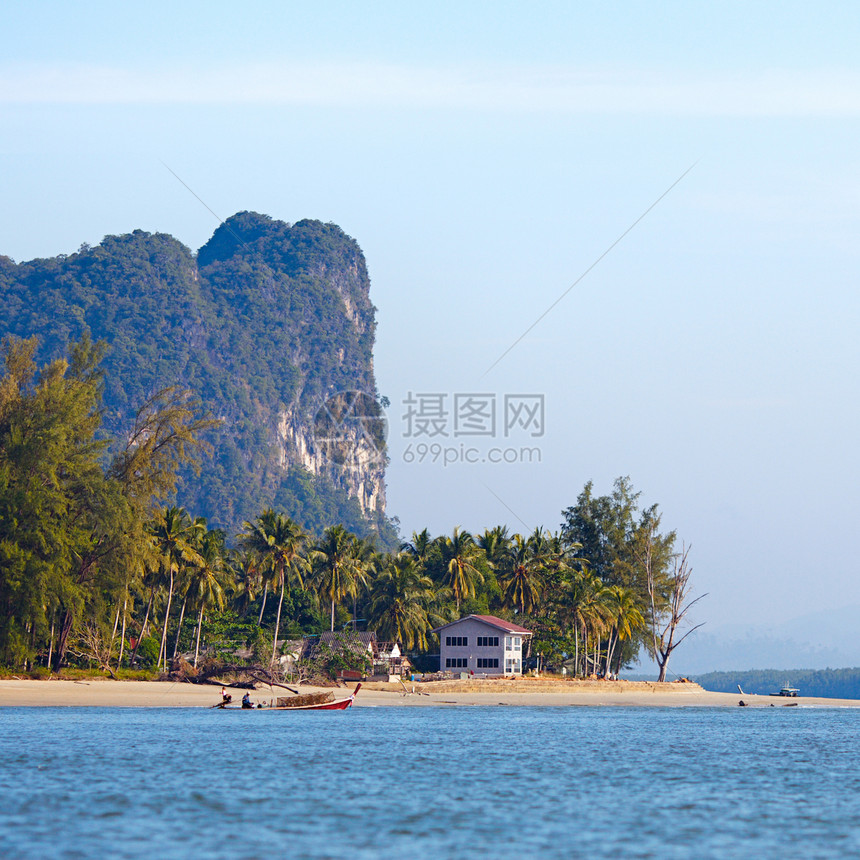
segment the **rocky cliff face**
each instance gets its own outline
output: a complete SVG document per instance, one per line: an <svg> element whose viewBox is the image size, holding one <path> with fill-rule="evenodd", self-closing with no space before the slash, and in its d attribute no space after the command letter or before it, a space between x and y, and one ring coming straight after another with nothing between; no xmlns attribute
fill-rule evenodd
<svg viewBox="0 0 860 860"><path fill-rule="evenodd" d="M179 503L234 532L268 505L283 510L316 531L338 521L359 532L376 529L389 544L397 539L385 514L385 444L372 360L376 321L365 261L359 245L336 226L307 220L292 225L245 211L223 223L196 256L170 236L141 232L106 238L97 248L82 247L78 254L17 264L5 258L0 266L0 334L40 335L45 359L60 353L87 330L112 345L106 363L106 407L112 429L117 432L151 391L177 382L196 392L210 412L225 422L213 441L216 453L199 478L187 474Z"/></svg>
<svg viewBox="0 0 860 860"><path fill-rule="evenodd" d="M341 428L333 435L322 431L322 422L316 415L310 423L296 403L292 408L282 411L278 425L279 454L281 467L287 469L292 465L298 465L314 475L326 477L358 502L363 514L370 517L385 510L384 449L368 439L361 425L356 423ZM323 404L322 411L328 410L328 404ZM342 394L331 399L336 402Z"/></svg>

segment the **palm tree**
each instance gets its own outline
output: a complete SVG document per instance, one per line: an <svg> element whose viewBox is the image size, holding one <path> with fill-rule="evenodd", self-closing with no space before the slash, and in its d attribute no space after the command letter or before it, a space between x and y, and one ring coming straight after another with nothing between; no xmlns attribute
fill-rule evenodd
<svg viewBox="0 0 860 860"><path fill-rule="evenodd" d="M450 588L455 600L458 612L463 599L474 596L476 583L483 582L483 575L475 564L478 549L471 534L467 531L460 531L459 527L455 527L452 537L443 536L437 539L441 550L446 569L445 582Z"/></svg>
<svg viewBox="0 0 860 860"><path fill-rule="evenodd" d="M508 534L507 526L500 525L486 531L478 537L477 544L483 551L490 565L497 570L503 566L505 558L510 548L512 539Z"/></svg>
<svg viewBox="0 0 860 860"><path fill-rule="evenodd" d="M531 614L540 603L543 587L542 573L545 560L540 543L534 542L531 537L527 540L518 534L514 534L509 549L501 561L502 567L501 583L504 589L503 604L506 608L512 608L521 614Z"/></svg>
<svg viewBox="0 0 860 860"><path fill-rule="evenodd" d="M433 541L427 528L418 533L413 531L411 541L401 543L400 550L407 552L418 561L423 563L427 561L428 554L432 546Z"/></svg>
<svg viewBox="0 0 860 860"><path fill-rule="evenodd" d="M588 674L588 661L589 633L595 641L604 629L607 615L607 609L603 594L605 590L602 582L596 574L583 564L581 570L577 572L567 586L567 610L574 628L575 652L575 673L578 673L580 632L582 636L584 664L582 674Z"/></svg>
<svg viewBox="0 0 860 860"><path fill-rule="evenodd" d="M260 579L256 567L250 560L250 554L243 554L233 550L228 550L225 556L225 563L232 571L231 605L238 613L240 617L244 618L257 595L257 589Z"/></svg>
<svg viewBox="0 0 860 860"><path fill-rule="evenodd" d="M199 520L192 521L187 512L182 508L173 506L158 514L151 530L160 556L162 581L168 584L168 594L158 660L159 666L163 656L166 669L166 640L171 606L176 576L186 565L199 563L200 557L193 545L194 534L201 528Z"/></svg>
<svg viewBox="0 0 860 860"><path fill-rule="evenodd" d="M244 522L245 532L240 538L244 546L250 549L259 562L261 571L280 588L280 597L277 612L272 655L272 664L275 660L281 614L285 590L288 579L294 578L299 586L303 586L302 573L309 569L309 561L303 554L309 539L300 526L288 517L276 513L271 509L267 509L257 519L255 523Z"/></svg>
<svg viewBox="0 0 860 860"><path fill-rule="evenodd" d="M132 651L129 661L130 666L134 666L140 644L145 636L150 615L157 589L160 583L159 574L160 567L155 539L149 530L143 533L144 543L142 555L139 561L140 566L137 571L138 581L144 590L149 589L149 596L147 602L147 606L139 635Z"/></svg>
<svg viewBox="0 0 860 860"><path fill-rule="evenodd" d="M199 547L201 562L192 568L187 595L193 605L199 606L199 611L196 629L196 640L194 662L195 668L198 662L203 616L206 607L213 604L220 610L224 605L224 590L220 579L225 569L224 544L225 537L223 531L217 529L205 532Z"/></svg>
<svg viewBox="0 0 860 860"><path fill-rule="evenodd" d="M607 588L607 600L613 621L613 626L610 635L607 651L605 674L610 674L614 649L619 643L631 638L636 631L644 627L645 620L636 600L635 592L631 589L616 585Z"/></svg>
<svg viewBox="0 0 860 860"><path fill-rule="evenodd" d="M427 647L427 634L431 626L426 609L434 596L433 581L421 571L421 567L410 554L403 552L389 561L374 581L371 589L369 619L371 626L383 639L397 641L406 649L418 648L424 651Z"/></svg>
<svg viewBox="0 0 860 860"><path fill-rule="evenodd" d="M323 537L314 547L314 558L317 570L316 577L318 592L331 603L331 631L334 631L335 606L347 597L353 595L366 580L366 566L360 558L361 546L359 540L339 524L325 530Z"/></svg>
<svg viewBox="0 0 860 860"><path fill-rule="evenodd" d="M179 591L183 596L175 640L173 658L178 654L183 623L186 607L188 602L190 581L188 575L189 568L185 567L178 575ZM207 520L202 517L195 517L190 542L197 553L201 551L203 541L207 534Z"/></svg>

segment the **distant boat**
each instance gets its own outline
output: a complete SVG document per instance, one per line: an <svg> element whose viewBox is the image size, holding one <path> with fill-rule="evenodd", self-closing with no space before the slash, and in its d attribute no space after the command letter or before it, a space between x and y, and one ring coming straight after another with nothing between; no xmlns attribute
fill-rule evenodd
<svg viewBox="0 0 860 860"><path fill-rule="evenodd" d="M778 693L774 693L770 694L771 696L790 697L794 698L798 696L799 690L790 686L787 682L781 689Z"/></svg>

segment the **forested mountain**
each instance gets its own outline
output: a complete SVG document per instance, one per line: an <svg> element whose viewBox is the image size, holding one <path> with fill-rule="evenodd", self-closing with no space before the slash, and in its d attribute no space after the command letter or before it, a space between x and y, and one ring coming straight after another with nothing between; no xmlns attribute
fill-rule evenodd
<svg viewBox="0 0 860 860"><path fill-rule="evenodd" d="M338 522L359 534L377 531L384 546L396 543L396 532L385 514L384 479L385 460L372 358L376 322L364 257L357 243L335 225L305 220L292 225L256 213L242 212L222 224L196 255L172 236L141 231L106 238L96 247L82 246L77 253L19 263L0 255L0 335L38 336L40 362L67 354L67 347L86 333L109 344L105 368L104 427L121 440L139 407L156 391L173 384L190 389L222 425L208 437L215 450L199 475L183 473L177 502L232 535L267 506L283 510L314 533ZM339 445L333 456L330 439L321 444L319 428L333 424ZM351 409L359 414L358 421L339 420Z"/></svg>

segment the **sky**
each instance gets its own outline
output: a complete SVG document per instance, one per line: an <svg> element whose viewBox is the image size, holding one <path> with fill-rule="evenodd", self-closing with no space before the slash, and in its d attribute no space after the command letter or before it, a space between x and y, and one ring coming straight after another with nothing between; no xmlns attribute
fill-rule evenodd
<svg viewBox="0 0 860 860"><path fill-rule="evenodd" d="M767 3L373 3L141 4L32 2L0 8L5 47L0 62L0 252L19 261L66 252L136 228L170 233L196 250L223 218L250 209L290 222L311 217L336 223L357 240L366 255L379 322L374 364L380 393L389 398L388 506L405 535L427 526L433 533L505 523L513 530L555 529L588 480L601 495L623 474L691 549L698 614L711 636L732 628L758 635L818 612L798 635L821 651L837 644L821 613L860 605L860 563L852 541L858 527L858 228L860 224L860 11L849 4Z"/></svg>

